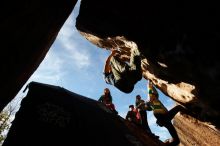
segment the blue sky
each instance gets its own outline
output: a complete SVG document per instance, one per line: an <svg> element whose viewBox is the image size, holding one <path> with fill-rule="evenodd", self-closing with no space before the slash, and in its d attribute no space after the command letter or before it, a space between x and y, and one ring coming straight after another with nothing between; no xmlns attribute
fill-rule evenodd
<svg viewBox="0 0 220 146"><path fill-rule="evenodd" d="M79 34L75 27L75 19L78 14L79 6L79 0L75 7L73 12L65 23L58 35L56 39L45 58L38 68L27 82L26 84L32 81L34 81L60 86L71 91L88 97L97 100L101 95L106 87L110 89L116 109L122 117L126 117L125 116L128 110L128 106L135 103L135 97L137 94L141 95L142 99L147 100L147 80L143 79L136 84L133 92L129 94L122 93L114 87L105 83L103 79L103 68L105 61L109 54L108 50L101 49L89 42ZM166 129L158 126L155 123L155 119L152 112L147 112L148 116L148 122L152 131L157 135L159 135L161 140L166 140L164 139L170 138L170 136ZM173 102L167 97L159 91L160 99L168 109L172 108ZM25 86L24 86L17 96L17 98L23 96L21 92Z"/></svg>

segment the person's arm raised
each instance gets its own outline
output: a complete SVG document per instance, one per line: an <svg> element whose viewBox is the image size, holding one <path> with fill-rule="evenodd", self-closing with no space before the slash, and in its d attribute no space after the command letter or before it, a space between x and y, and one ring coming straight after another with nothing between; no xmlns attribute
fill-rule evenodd
<svg viewBox="0 0 220 146"><path fill-rule="evenodd" d="M111 71L110 60L112 56L116 53L116 50L113 50L106 60L104 67L104 73L110 73Z"/></svg>

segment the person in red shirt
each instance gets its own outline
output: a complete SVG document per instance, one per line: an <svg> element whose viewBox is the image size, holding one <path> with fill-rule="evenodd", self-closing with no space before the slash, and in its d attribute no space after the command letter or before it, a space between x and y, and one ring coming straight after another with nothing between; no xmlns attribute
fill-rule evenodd
<svg viewBox="0 0 220 146"><path fill-rule="evenodd" d="M134 105L129 105L129 111L128 111L126 116L125 119L129 121L134 123L135 124L139 126L141 126L141 118L138 112L134 107Z"/></svg>

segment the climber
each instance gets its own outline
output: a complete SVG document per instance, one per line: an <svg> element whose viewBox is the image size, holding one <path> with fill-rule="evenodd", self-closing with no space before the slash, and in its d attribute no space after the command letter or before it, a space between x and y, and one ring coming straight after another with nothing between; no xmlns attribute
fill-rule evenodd
<svg viewBox="0 0 220 146"><path fill-rule="evenodd" d="M130 60L126 57L119 53L122 53L115 49L112 49L112 51L110 55L106 60L104 68L104 78L106 82L107 83L113 85L121 91L127 93L128 93L132 92L135 84L142 79L141 59L139 50L138 49L136 44L134 43L132 44L135 44L131 50L131 53ZM129 64L128 62L129 60Z"/></svg>
<svg viewBox="0 0 220 146"><path fill-rule="evenodd" d="M168 111L166 107L162 104L160 100L158 99L159 97L158 93L153 84L150 80L148 83L148 94L149 100L147 103L148 107L151 107L147 109L149 110L153 110L153 113L156 119L157 119L156 123L160 126L162 127L163 126L167 128L169 132L172 137L171 139L166 140L166 143L170 146L175 146L179 144L180 142L179 138L177 134L177 132L173 125L172 125L171 121L176 114L180 111L181 112L185 112L185 108L179 105L175 106L175 107Z"/></svg>
<svg viewBox="0 0 220 146"><path fill-rule="evenodd" d="M104 89L104 94L102 95L101 96L98 100L100 102L104 103L107 108L111 110L111 111L117 115L118 113L115 108L114 104L112 102L112 97L109 89L107 88Z"/></svg>
<svg viewBox="0 0 220 146"><path fill-rule="evenodd" d="M141 126L141 118L136 108L134 108L134 105L129 105L129 110L126 115L125 119L129 121L134 123L135 124L139 126Z"/></svg>

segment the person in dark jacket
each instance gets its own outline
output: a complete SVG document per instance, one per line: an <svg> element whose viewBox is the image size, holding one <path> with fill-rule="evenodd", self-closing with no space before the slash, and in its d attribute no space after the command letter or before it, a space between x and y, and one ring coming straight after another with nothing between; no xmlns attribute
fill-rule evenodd
<svg viewBox="0 0 220 146"><path fill-rule="evenodd" d="M141 118L141 124L144 130L147 130L148 133L152 133L149 127L147 119L147 114L146 110L145 101L141 99L141 97L142 96L138 95L137 94L135 104L136 108L140 114Z"/></svg>
<svg viewBox="0 0 220 146"><path fill-rule="evenodd" d="M157 139L160 137L158 136L153 133L152 132L150 129L149 125L148 124L147 117L147 113L146 111L148 108L146 105L144 100L140 98L142 97L139 95L137 95L136 98L135 104L136 108L140 114L141 120L141 125L143 129L144 130L153 137Z"/></svg>

